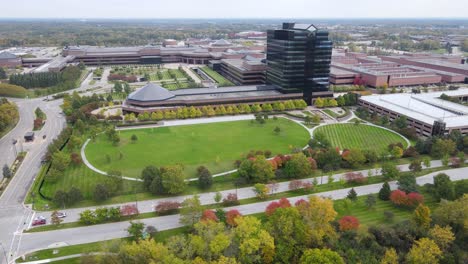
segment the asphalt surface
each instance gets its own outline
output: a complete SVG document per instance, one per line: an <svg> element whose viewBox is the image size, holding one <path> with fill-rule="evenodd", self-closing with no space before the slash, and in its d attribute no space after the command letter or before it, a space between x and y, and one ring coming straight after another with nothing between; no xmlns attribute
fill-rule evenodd
<svg viewBox="0 0 468 264"><path fill-rule="evenodd" d="M129 225L129 221L121 222L67 229L35 233L27 233L23 234L21 245L18 255L44 248L53 247L54 244L65 245L72 245L125 237L128 235L125 230ZM179 214L139 220L148 225L152 225L161 231L180 227L179 218ZM468 168L460 168L458 169L452 169L433 173L417 178L417 183L420 185L433 182L433 177L439 173L444 172L454 181L464 179L468 179ZM244 215L252 214L265 211L266 206L272 201L262 202L225 208L225 210L236 209ZM358 195L365 195L378 192L383 184L379 183L364 186L354 187ZM333 199L342 199L346 197L350 188L314 194ZM308 195L294 197L289 199L292 204L301 199L307 199ZM392 189L398 188L394 180L390 185Z"/></svg>
<svg viewBox="0 0 468 264"><path fill-rule="evenodd" d="M33 214L31 210L23 205L25 197L38 172L41 165L41 160L46 150L48 145L61 131L65 124L65 117L59 114L61 111L60 106L63 100L43 101L43 97L36 99L11 99L18 105L20 117L19 121L16 127L0 140L0 149L2 154L0 158L0 164L7 164L11 165L15 158L15 153L13 148L12 139L18 139L16 146L18 152L23 150L28 152L22 164L0 198L0 242L2 245L1 250L5 249L7 257L15 256L20 244L22 230L28 225ZM47 116L47 121L41 130L36 132L36 139L32 142L24 142L23 138L25 133L32 130L34 115L34 110L39 107L44 111ZM41 137L46 134L45 140ZM0 258L3 264L4 258Z"/></svg>

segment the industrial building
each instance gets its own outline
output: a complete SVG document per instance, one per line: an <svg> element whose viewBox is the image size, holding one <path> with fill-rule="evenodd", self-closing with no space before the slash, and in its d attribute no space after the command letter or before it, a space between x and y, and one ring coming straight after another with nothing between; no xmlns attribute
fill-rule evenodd
<svg viewBox="0 0 468 264"><path fill-rule="evenodd" d="M381 95L363 96L359 98L359 105L366 108L371 112L387 116L391 122L401 116L406 116L408 126L415 128L417 133L421 136L429 136L434 135L447 134L455 130L459 130L463 135L468 135L468 107L466 104L468 101L468 89L459 89L459 90L418 94L391 94ZM442 94L459 99L460 103L456 103L441 99L440 98Z"/></svg>

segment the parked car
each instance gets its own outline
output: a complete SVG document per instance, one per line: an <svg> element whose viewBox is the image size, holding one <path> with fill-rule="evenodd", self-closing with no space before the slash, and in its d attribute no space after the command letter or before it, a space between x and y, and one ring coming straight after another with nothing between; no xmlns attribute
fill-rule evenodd
<svg viewBox="0 0 468 264"><path fill-rule="evenodd" d="M61 218L65 218L67 216L66 213L62 212L57 212L57 217Z"/></svg>
<svg viewBox="0 0 468 264"><path fill-rule="evenodd" d="M43 139L47 138L46 137L46 135L43 135Z"/></svg>
<svg viewBox="0 0 468 264"><path fill-rule="evenodd" d="M39 216L35 218L32 223L32 226L42 225L46 224L46 220L43 216Z"/></svg>

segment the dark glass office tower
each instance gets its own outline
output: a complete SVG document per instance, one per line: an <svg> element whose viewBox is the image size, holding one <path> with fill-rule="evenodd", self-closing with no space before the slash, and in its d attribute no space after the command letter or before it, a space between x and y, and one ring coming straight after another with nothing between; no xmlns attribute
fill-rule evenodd
<svg viewBox="0 0 468 264"><path fill-rule="evenodd" d="M267 83L277 86L284 93L303 92L304 100L311 105L312 98L321 97L325 97L333 94L329 91L329 78L332 48L332 43L328 38L328 31L324 30L318 29L313 25L309 24L283 23L282 29L272 30L268 30L267 39Z"/></svg>

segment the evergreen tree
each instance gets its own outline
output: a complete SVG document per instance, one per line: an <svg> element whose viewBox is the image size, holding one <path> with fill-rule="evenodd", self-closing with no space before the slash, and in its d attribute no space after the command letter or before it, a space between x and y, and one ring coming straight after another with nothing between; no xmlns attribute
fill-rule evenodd
<svg viewBox="0 0 468 264"><path fill-rule="evenodd" d="M357 194L355 190L354 189L353 187L348 193L347 198L351 200L352 201L356 201L357 199Z"/></svg>
<svg viewBox="0 0 468 264"><path fill-rule="evenodd" d="M379 199L380 199L384 201L388 201L390 198L391 190L389 185L388 182L384 182L384 183L381 188L378 194Z"/></svg>
<svg viewBox="0 0 468 264"><path fill-rule="evenodd" d="M10 178L12 175L12 173L8 165L6 163L3 168L3 177L8 178Z"/></svg>

